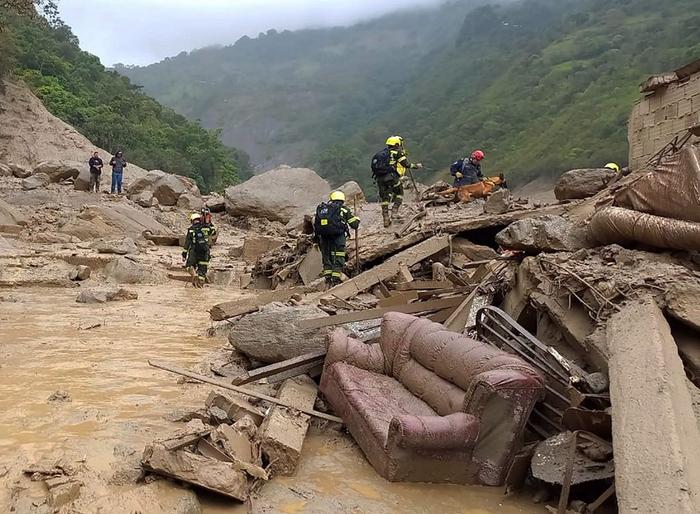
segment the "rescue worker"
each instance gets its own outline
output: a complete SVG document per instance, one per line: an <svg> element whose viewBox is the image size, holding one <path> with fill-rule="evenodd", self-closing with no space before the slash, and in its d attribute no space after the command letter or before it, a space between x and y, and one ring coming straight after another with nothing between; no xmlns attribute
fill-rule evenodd
<svg viewBox="0 0 700 514"><path fill-rule="evenodd" d="M401 180L408 169L420 169L424 166L420 163L409 163L401 136L391 136L386 141L386 147L374 156L371 163L373 177L377 185L381 204L384 227L391 226L392 220L389 211L389 205L393 202L391 215L396 217L403 202L404 189Z"/></svg>
<svg viewBox="0 0 700 514"><path fill-rule="evenodd" d="M617 173L621 172L620 171L620 168L618 164L613 162L609 162L611 163L608 163L603 167L614 171Z"/></svg>
<svg viewBox="0 0 700 514"><path fill-rule="evenodd" d="M323 275L330 287L341 283L341 276L346 260L346 240L350 233L349 228L356 230L359 226L360 220L344 204L346 198L344 193L340 191L333 191L330 195L329 202L325 202L318 205L314 221L314 232L321 251L323 264Z"/></svg>
<svg viewBox="0 0 700 514"><path fill-rule="evenodd" d="M451 165L450 170L451 175L455 177L454 183L454 187L459 187L474 184L483 179L483 175L481 169L481 163L485 158L484 152L480 150L476 150L471 153L470 157L457 160Z"/></svg>
<svg viewBox="0 0 700 514"><path fill-rule="evenodd" d="M218 232L212 220L212 216L211 212L209 208L205 206L201 209L200 213L202 217L202 228L206 235L209 243L210 248L216 243L218 236Z"/></svg>
<svg viewBox="0 0 700 514"><path fill-rule="evenodd" d="M209 246L209 241L202 224L202 217L201 213L194 213L190 216L191 224L187 232L182 255L185 265L192 277L193 285L199 288L203 287L206 281L210 257Z"/></svg>

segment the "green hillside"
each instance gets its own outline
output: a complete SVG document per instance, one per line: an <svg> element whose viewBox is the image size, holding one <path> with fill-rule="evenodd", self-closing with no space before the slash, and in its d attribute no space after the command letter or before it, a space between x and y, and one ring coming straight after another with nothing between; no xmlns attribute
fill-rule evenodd
<svg viewBox="0 0 700 514"><path fill-rule="evenodd" d="M443 172L451 161L478 146L487 152L486 172L504 171L516 181L577 166L594 166L610 160L627 161L626 121L638 92L638 84L650 74L669 70L700 56L700 17L696 0L619 0L523 0L503 5L475 7L475 2L459 1L437 9L401 13L347 28L264 34L255 39L245 38L233 46L193 51L147 67L119 69L160 100L192 119L201 119L205 126L222 128L224 142L246 149L256 163L284 162L313 165L336 183L353 176L368 185L368 160L389 133L404 134L413 158L424 161L434 175Z"/></svg>
<svg viewBox="0 0 700 514"><path fill-rule="evenodd" d="M55 18L50 24L45 18L17 15L15 11L0 9L0 77L9 73L25 81L53 114L71 124L95 144L111 152L123 149L130 161L148 169L161 169L193 178L203 190L219 189L239 180L239 174L247 173L247 157L245 153L224 146L220 140L218 131L208 131L144 94L125 77L104 68L97 57L81 50L78 41L69 28Z"/></svg>

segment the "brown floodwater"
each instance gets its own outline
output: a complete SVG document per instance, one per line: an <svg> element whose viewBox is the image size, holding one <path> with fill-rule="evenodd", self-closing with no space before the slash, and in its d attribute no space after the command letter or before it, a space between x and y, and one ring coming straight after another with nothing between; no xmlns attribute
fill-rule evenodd
<svg viewBox="0 0 700 514"><path fill-rule="evenodd" d="M176 376L147 366L148 359L164 360L185 367L195 367L206 354L225 345L225 337L207 337L206 332L210 325L207 310L212 304L235 298L237 292L208 288L201 291L178 284L174 286L132 286L140 294L137 301L90 305L76 304L77 290L34 288L0 291L0 360L0 511L10 503L18 488L19 473L26 464L62 457L80 463L88 475L80 497L98 497L135 487L119 479L125 466L133 472L144 445L156 438L173 432L178 427L163 417L180 408L200 408L210 387L179 383ZM305 446L303 459L296 477L280 477L265 485L252 503L252 512L308 513L335 512L359 513L430 512L475 514L543 512L527 499L504 497L500 489L430 484L390 484L375 474L347 434L327 431L313 431ZM204 514L225 514L249 511L246 507L206 494L201 496ZM56 390L70 394L70 401L47 401ZM34 494L29 488L22 494Z"/></svg>

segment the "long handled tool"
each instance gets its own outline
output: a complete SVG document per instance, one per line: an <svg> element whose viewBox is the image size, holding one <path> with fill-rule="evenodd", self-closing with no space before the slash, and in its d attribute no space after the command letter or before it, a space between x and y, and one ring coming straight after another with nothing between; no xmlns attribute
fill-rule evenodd
<svg viewBox="0 0 700 514"><path fill-rule="evenodd" d="M150 366L157 368L190 378L201 382L210 384L221 388L230 390L235 392L289 408L297 410L302 413L342 424L343 420L335 416L309 409L299 407L290 402L247 389L236 386L179 368L163 363L148 360Z"/></svg>
<svg viewBox="0 0 700 514"><path fill-rule="evenodd" d="M361 267L359 249L359 234L358 229L354 229L355 239L355 257L356 273L358 276L361 272ZM354 200L354 213L357 217L357 198L355 195Z"/></svg>

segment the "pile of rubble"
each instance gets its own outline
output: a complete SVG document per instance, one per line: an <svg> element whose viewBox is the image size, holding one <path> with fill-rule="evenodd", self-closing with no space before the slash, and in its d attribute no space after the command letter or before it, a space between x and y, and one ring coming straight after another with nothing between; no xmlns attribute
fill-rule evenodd
<svg viewBox="0 0 700 514"><path fill-rule="evenodd" d="M303 382L314 393L292 401L293 408L272 406L287 417L284 431L294 431L304 421L294 454L298 458L309 417L298 412L312 407L316 396L314 381L322 372L328 336L332 327L342 327L356 340L370 345L378 340L382 316L390 312L407 313L432 320L457 333L463 333L523 358L545 376L547 393L531 414L522 451L515 456L506 484L511 491L527 484L539 490L536 496L540 502L560 496L558 512L586 508L592 512L616 496L620 510L692 512L698 505L698 464L689 456L698 454L700 313L700 272L692 238L653 248L632 243L652 244L640 233L615 244L602 245L598 225L592 222L605 206L629 209L635 188L653 179L655 171L643 170L623 178L604 173L595 187L580 179L581 169L564 175L558 196L577 199L538 208L513 199L508 192L464 204L417 201L408 205L403 224L383 231L377 206L363 202L355 208L363 223L359 241L350 241L346 281L327 291L318 279L320 260L303 223L288 228L288 235L257 243L260 249L270 244L269 252L257 255L250 279L269 288L249 297L211 307L212 320L226 329L237 366L209 368L235 387L263 387L272 392L282 382L278 398L286 395L287 384ZM232 419L223 408L216 422L244 423L253 449L260 445L262 458L253 462L270 477L276 460L265 446L265 428L270 416L257 423ZM208 429L205 447L220 446L201 455L222 460L238 458L225 450L219 428ZM691 147L661 166L687 177L689 158L697 159L698 147ZM666 213L662 224L679 222L677 209L673 218ZM698 230L696 220L683 220L693 231ZM700 206L697 189L688 201ZM652 202L643 214L657 216ZM176 476L146 462L145 467ZM246 477L255 483L261 473ZM583 183L587 191L574 192Z"/></svg>

